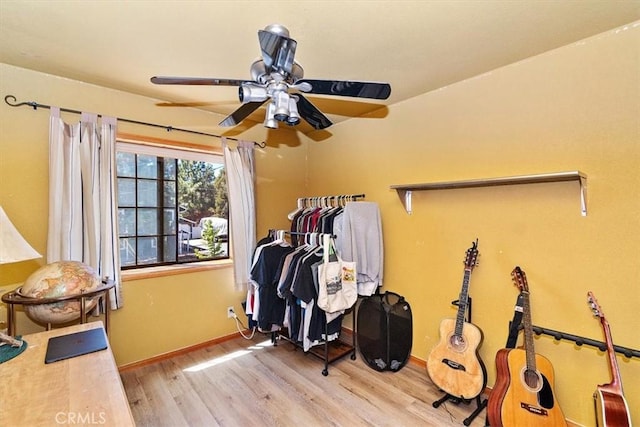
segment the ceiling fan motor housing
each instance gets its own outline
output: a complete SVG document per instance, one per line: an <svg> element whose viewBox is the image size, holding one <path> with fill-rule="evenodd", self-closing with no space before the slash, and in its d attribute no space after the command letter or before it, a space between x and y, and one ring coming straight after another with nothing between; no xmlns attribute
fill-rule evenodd
<svg viewBox="0 0 640 427"><path fill-rule="evenodd" d="M264 30L280 36L282 37L289 38L290 36L289 30L284 26L280 24L271 24L267 26L266 26Z"/></svg>

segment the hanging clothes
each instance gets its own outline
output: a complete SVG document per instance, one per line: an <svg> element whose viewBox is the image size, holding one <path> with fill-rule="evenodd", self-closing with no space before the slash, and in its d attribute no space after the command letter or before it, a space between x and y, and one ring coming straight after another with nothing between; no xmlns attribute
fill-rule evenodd
<svg viewBox="0 0 640 427"><path fill-rule="evenodd" d="M336 236L336 248L344 261L354 261L358 267L357 273L358 295L369 296L376 293L377 289L382 286L384 257L382 227L380 211L377 203L364 201L346 202L342 212L338 218L334 219L334 232Z"/></svg>
<svg viewBox="0 0 640 427"><path fill-rule="evenodd" d="M301 345L305 351L318 344L338 338L342 325L342 316L327 318L327 314L316 305L318 293L317 278L317 267L322 261L322 246L317 244L317 236L314 242L308 242L296 247L274 235L273 240L256 247L250 277L255 289L253 296L252 318L257 322L258 329L263 332L275 332L286 326L290 340Z"/></svg>
<svg viewBox="0 0 640 427"><path fill-rule="evenodd" d="M284 317L285 305L283 300L277 296L277 285L281 274L283 257L296 249L283 239L277 239L260 246L254 251L254 258L250 275L252 283L256 286L258 304L254 304L254 308L253 319L257 321L259 330L264 331L276 331L280 329Z"/></svg>

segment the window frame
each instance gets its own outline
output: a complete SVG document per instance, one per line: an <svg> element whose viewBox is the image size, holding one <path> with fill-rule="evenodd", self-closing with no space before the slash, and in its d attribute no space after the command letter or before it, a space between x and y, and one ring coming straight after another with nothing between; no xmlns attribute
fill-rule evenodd
<svg viewBox="0 0 640 427"><path fill-rule="evenodd" d="M223 152L222 148L202 146L197 144L129 134L118 133L116 137L116 152L120 151L125 152L198 161L206 161L214 163L224 163ZM147 266L137 266L130 268L121 268L123 281L203 271L231 267L233 264L231 247L232 243L229 238L227 257L223 258L177 263L158 264ZM227 191L227 197L231 197Z"/></svg>

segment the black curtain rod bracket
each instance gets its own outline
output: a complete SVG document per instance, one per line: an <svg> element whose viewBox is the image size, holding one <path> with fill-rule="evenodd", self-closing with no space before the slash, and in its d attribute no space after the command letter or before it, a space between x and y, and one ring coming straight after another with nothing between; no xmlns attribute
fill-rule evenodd
<svg viewBox="0 0 640 427"><path fill-rule="evenodd" d="M186 129L178 128L168 125L163 125L129 119L123 118L117 118L118 121L140 125L164 129L168 132L176 131L205 136L214 137L220 139L224 138L235 141L240 141L239 139L231 137L226 137L219 135ZM16 97L12 95L6 95L4 98L6 104L12 107L16 107L27 106L32 107L35 111L39 108L50 109L52 106L38 103L34 101L18 102ZM81 111L65 108L60 108L60 111L77 114L81 114ZM257 146L261 148L266 148L266 141L261 142L252 142Z"/></svg>

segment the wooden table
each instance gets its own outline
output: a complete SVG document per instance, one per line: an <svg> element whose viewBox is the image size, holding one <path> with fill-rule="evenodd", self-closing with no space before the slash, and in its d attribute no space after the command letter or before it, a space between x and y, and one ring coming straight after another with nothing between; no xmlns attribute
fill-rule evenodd
<svg viewBox="0 0 640 427"><path fill-rule="evenodd" d="M45 355L49 338L96 328L104 329L101 321L97 321L43 332L26 335L22 338L28 343L27 349L16 357L0 365L0 426L33 426L82 425L135 426L128 402L110 346L104 350L48 364L44 363Z"/></svg>

